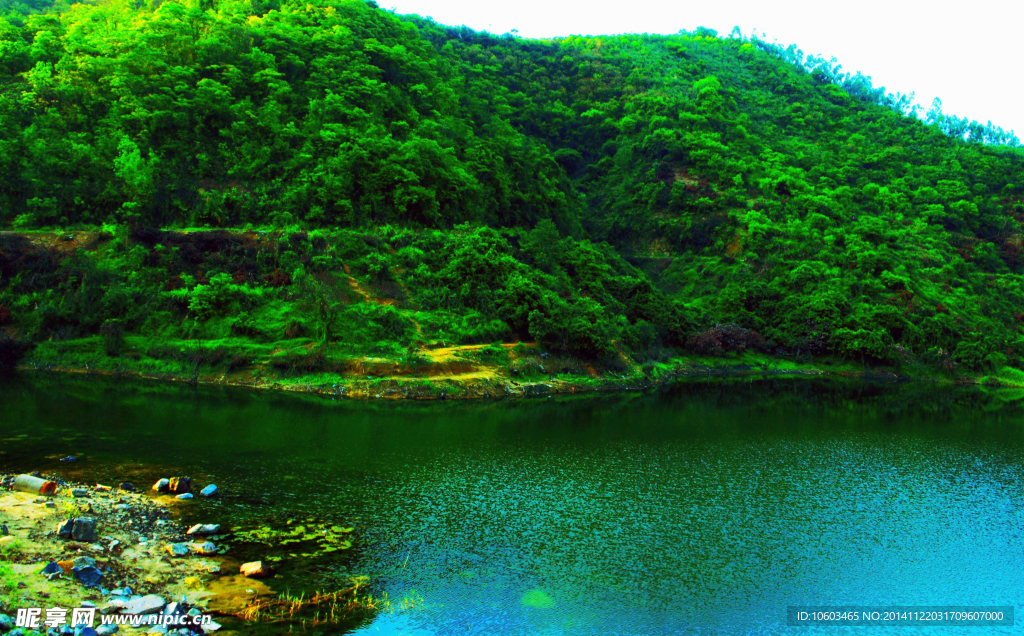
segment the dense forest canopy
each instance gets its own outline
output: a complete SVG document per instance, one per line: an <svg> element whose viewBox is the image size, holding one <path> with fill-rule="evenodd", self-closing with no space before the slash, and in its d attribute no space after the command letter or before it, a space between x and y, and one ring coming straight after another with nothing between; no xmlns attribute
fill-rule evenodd
<svg viewBox="0 0 1024 636"><path fill-rule="evenodd" d="M22 248L0 246L0 320L13 335L38 341L94 337L119 331L151 338L271 343L304 338L343 348L347 325L373 326L362 342L394 342L396 347L443 333L461 343L533 339L545 347L599 360L625 352L637 360L755 349L780 355L832 355L873 364L923 364L980 371L1022 366L1024 155L1014 134L944 114L938 101L923 115L908 96L891 95L829 61L762 41L710 31L532 40L448 27L414 16L397 16L361 0L263 0L109 1L48 8L42 0L2 0L0 24L0 225L14 231L102 227L127 238L98 253L29 262ZM277 229L303 237L257 253L186 258L163 228ZM397 303L370 309L330 291L351 268L381 289L401 289Z"/></svg>

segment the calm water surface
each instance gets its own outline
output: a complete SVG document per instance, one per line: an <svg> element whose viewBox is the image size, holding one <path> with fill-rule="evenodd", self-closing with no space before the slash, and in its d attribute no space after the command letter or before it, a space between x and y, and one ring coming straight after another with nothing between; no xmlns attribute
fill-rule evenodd
<svg viewBox="0 0 1024 636"><path fill-rule="evenodd" d="M1024 540L1021 535L1024 497L1024 411L1016 402L1023 394L961 389L828 384L802 380L679 386L652 394L508 402L356 403L244 392L159 387L47 376L0 380L0 470L59 470L67 476L117 482L128 476L142 482L176 471L219 483L223 499L193 503L186 516L240 526L311 514L356 526L358 545L345 559L302 565L301 558L283 561L312 588L351 574L366 574L397 609L355 629L358 634L511 634L515 635L864 633L785 627L786 605L1009 605L1024 606ZM939 634L1021 633L1021 628L935 628ZM84 457L73 466L56 460L67 453ZM908 633L908 629L870 628L872 634Z"/></svg>

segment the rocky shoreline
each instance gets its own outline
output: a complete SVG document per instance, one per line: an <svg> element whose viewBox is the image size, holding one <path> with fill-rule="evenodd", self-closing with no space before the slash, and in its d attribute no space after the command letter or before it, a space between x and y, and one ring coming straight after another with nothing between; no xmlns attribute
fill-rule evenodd
<svg viewBox="0 0 1024 636"><path fill-rule="evenodd" d="M232 615L225 608L211 609L211 602L219 595L208 588L214 585L224 586L224 579L242 579L241 586L267 588L258 582L236 576L219 577L228 562L216 542L221 538L219 525L206 524L188 529L176 520L171 507L177 498L192 497L190 483L174 483L181 492L140 490L130 483L115 485L69 483L56 474L34 475L58 484L53 497L12 490L16 475L0 474L0 632L12 636L28 636L45 633L51 636L107 636L114 633L190 634L216 632L221 626L209 618L209 614ZM135 616L162 615L161 624L139 626L102 624L101 615ZM14 626L18 609L43 608L37 630ZM94 627L72 629L71 612L75 608L93 608L96 615ZM68 609L65 624L46 627L48 608ZM205 613L207 623L177 627L183 623L198 623Z"/></svg>

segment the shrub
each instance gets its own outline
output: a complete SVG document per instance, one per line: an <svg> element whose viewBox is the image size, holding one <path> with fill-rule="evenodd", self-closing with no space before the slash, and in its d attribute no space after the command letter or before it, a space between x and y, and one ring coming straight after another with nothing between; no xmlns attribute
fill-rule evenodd
<svg viewBox="0 0 1024 636"><path fill-rule="evenodd" d="M763 351L767 348L767 344L758 332L744 328L734 324L716 324L710 328L693 335L689 338L688 345L691 350L702 355L723 355L728 352L735 352L740 353L749 348L759 351Z"/></svg>
<svg viewBox="0 0 1024 636"><path fill-rule="evenodd" d="M118 356L122 353L125 343L123 322L120 320L106 320L100 330L104 350L107 356Z"/></svg>

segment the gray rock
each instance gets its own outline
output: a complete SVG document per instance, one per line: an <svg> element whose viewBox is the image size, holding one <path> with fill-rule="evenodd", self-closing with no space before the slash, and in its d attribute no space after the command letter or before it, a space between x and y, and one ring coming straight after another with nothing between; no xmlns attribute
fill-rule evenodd
<svg viewBox="0 0 1024 636"><path fill-rule="evenodd" d="M70 518L66 521L62 522L57 526L56 533L59 538L67 540L72 538L75 519Z"/></svg>
<svg viewBox="0 0 1024 636"><path fill-rule="evenodd" d="M264 578L272 575L272 570L269 565L262 564L262 561L243 563L240 568L240 572L243 576L251 578Z"/></svg>
<svg viewBox="0 0 1024 636"><path fill-rule="evenodd" d="M73 566L95 566L96 562L94 558L86 556L81 556L73 559Z"/></svg>
<svg viewBox="0 0 1024 636"><path fill-rule="evenodd" d="M132 599L121 612L122 614L141 615L156 613L163 609L166 605L166 601L159 596L155 595L148 595L138 598Z"/></svg>
<svg viewBox="0 0 1024 636"><path fill-rule="evenodd" d="M193 499L195 496L191 493L184 493L182 494L176 495L176 499L183 500Z"/></svg>
<svg viewBox="0 0 1024 636"><path fill-rule="evenodd" d="M72 570L76 579L78 580L88 587L96 586L103 577L103 573L94 566L82 566L78 567L74 567Z"/></svg>
<svg viewBox="0 0 1024 636"><path fill-rule="evenodd" d="M172 556L179 557L186 556L190 553L189 548L187 543L173 543L166 546L166 551Z"/></svg>
<svg viewBox="0 0 1024 636"><path fill-rule="evenodd" d="M188 544L189 550L193 553L201 555L213 555L217 553L217 548L212 542L207 541L200 543L194 543Z"/></svg>
<svg viewBox="0 0 1024 636"><path fill-rule="evenodd" d="M125 599L113 599L107 603L104 607L100 608L100 614L106 615L119 612L127 607L128 601Z"/></svg>
<svg viewBox="0 0 1024 636"><path fill-rule="evenodd" d="M218 494L218 488L215 484L210 484L201 490L200 495L204 497L212 497Z"/></svg>
<svg viewBox="0 0 1024 636"><path fill-rule="evenodd" d="M15 622L11 617L4 614L0 614L0 632L7 632L15 627Z"/></svg>
<svg viewBox="0 0 1024 636"><path fill-rule="evenodd" d="M88 490L84 488L73 488L71 494L75 497L89 497L90 494Z"/></svg>
<svg viewBox="0 0 1024 636"><path fill-rule="evenodd" d="M170 487L170 479L162 478L157 481L152 488L154 490L158 492L165 492L169 491Z"/></svg>
<svg viewBox="0 0 1024 636"><path fill-rule="evenodd" d="M117 632L119 628L116 624L109 624L107 625L101 625L98 627L96 629L97 636L111 636Z"/></svg>
<svg viewBox="0 0 1024 636"><path fill-rule="evenodd" d="M187 534L197 536L206 536L216 534L220 531L220 524L197 524L188 529Z"/></svg>
<svg viewBox="0 0 1024 636"><path fill-rule="evenodd" d="M96 523L94 519L86 517L75 519L73 527L72 535L75 540L85 542L93 542L97 541L98 537L96 529Z"/></svg>
<svg viewBox="0 0 1024 636"><path fill-rule="evenodd" d="M174 477L169 479L169 491L176 494L185 493L191 493L191 479L188 477Z"/></svg>
<svg viewBox="0 0 1024 636"><path fill-rule="evenodd" d="M177 602L169 602L164 608L162 613L165 615L172 615L180 613L180 604Z"/></svg>
<svg viewBox="0 0 1024 636"><path fill-rule="evenodd" d="M212 621L207 624L202 625L203 630L207 633L211 633L219 630L223 627L219 623Z"/></svg>

